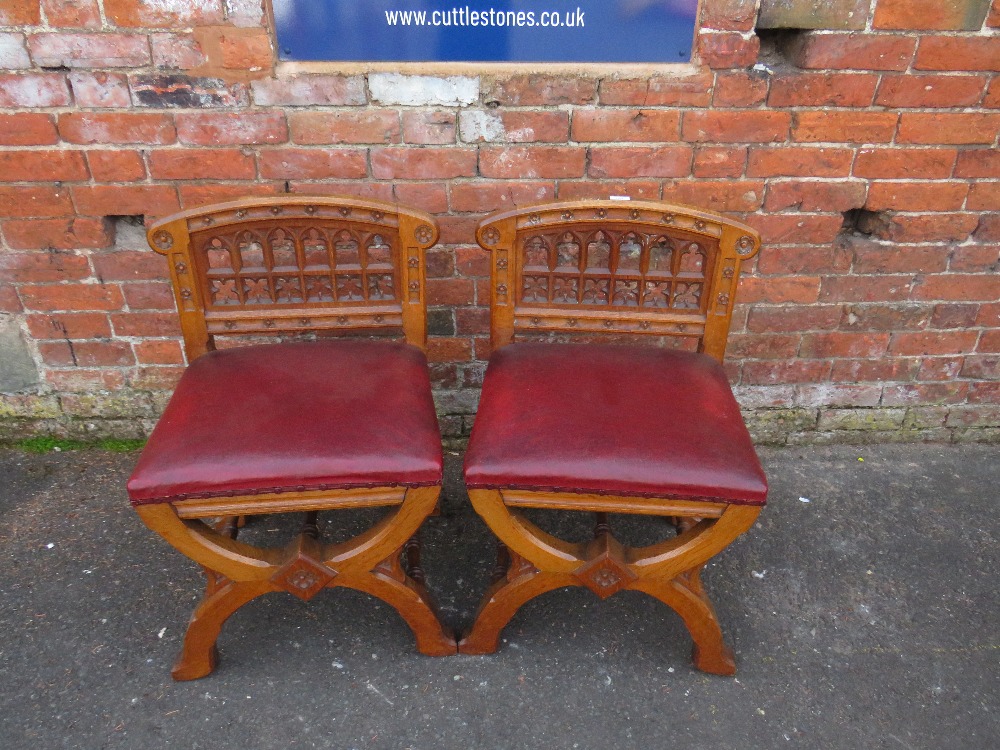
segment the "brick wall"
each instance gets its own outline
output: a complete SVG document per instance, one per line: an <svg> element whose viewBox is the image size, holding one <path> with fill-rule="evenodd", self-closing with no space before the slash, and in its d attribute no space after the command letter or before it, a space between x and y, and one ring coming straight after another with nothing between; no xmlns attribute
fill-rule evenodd
<svg viewBox="0 0 1000 750"><path fill-rule="evenodd" d="M764 248L744 277L729 350L728 369L757 437L776 442L847 440L987 440L1000 436L1000 73L1000 4L986 0L703 0L695 63L642 75L625 72L521 73L485 66L453 75L352 69L310 74L276 64L259 0L4 0L0 16L0 391L0 439L39 433L138 436L148 429L184 366L164 261L145 246L141 221L218 199L286 192L364 194L418 205L438 216L444 231L429 263L430 353L444 430L452 438L468 431L487 354L487 258L473 244L473 226L487 211L528 201L622 194L695 203L740 217L763 232Z"/></svg>

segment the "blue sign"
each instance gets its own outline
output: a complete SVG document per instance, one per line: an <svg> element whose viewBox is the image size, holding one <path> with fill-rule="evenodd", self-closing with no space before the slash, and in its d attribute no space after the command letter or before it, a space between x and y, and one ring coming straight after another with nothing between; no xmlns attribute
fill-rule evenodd
<svg viewBox="0 0 1000 750"><path fill-rule="evenodd" d="M690 61L698 0L272 0L280 59L291 61L391 61L548 62L608 62L661 63Z"/></svg>

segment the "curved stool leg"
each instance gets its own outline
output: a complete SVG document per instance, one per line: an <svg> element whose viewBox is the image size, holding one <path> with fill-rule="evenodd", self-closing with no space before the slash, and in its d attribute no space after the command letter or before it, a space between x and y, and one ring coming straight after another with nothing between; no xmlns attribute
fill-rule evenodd
<svg viewBox="0 0 1000 750"><path fill-rule="evenodd" d="M637 580L629 587L647 593L673 609L682 619L694 642L692 658L695 667L703 672L728 676L735 675L736 667L733 652L725 643L713 606L701 590L700 581L697 577L699 571L692 571L696 583L691 587L683 580L688 574L666 581L649 578Z"/></svg>
<svg viewBox="0 0 1000 750"><path fill-rule="evenodd" d="M237 582L226 579L218 581L210 571L206 571L209 576L208 591L193 613L184 639L182 650L172 670L172 678L180 681L197 679L208 675L215 669L217 662L216 641L226 620L242 606L260 595L275 590L268 581Z"/></svg>

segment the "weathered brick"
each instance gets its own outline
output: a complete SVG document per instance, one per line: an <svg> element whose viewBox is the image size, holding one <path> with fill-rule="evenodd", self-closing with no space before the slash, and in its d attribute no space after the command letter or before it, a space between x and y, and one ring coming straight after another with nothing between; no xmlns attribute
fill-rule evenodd
<svg viewBox="0 0 1000 750"><path fill-rule="evenodd" d="M756 273L764 275L811 274L828 274L836 272L845 272L850 269L852 261L852 251L840 242L830 245L784 246L769 247L758 256Z"/></svg>
<svg viewBox="0 0 1000 750"><path fill-rule="evenodd" d="M872 21L872 27L878 29L901 30L926 30L977 31L981 28L990 6L990 0L879 0Z"/></svg>
<svg viewBox="0 0 1000 750"><path fill-rule="evenodd" d="M26 45L26 38L22 33L6 32L0 32L0 69L10 70L31 68L32 64Z"/></svg>
<svg viewBox="0 0 1000 750"><path fill-rule="evenodd" d="M113 341L79 341L75 342L63 341L43 342L38 344L39 352L44 363L51 366L61 367L104 367L125 366L135 364L135 359L131 348L127 342Z"/></svg>
<svg viewBox="0 0 1000 750"><path fill-rule="evenodd" d="M69 105L72 99L65 73L33 73L21 74L0 72L0 108L21 108L56 107Z"/></svg>
<svg viewBox="0 0 1000 750"><path fill-rule="evenodd" d="M114 33L46 33L29 35L28 44L34 62L41 67L98 68L125 68L142 67L151 64L151 55L147 37L143 35Z"/></svg>
<svg viewBox="0 0 1000 750"><path fill-rule="evenodd" d="M1000 151L994 148L985 148L977 149L965 149L959 153L954 173L954 177L991 178L1000 178Z"/></svg>
<svg viewBox="0 0 1000 750"><path fill-rule="evenodd" d="M281 149L264 151L258 156L261 177L273 179L323 179L327 178L362 179L367 176L367 155L364 149L296 149L285 148Z"/></svg>
<svg viewBox="0 0 1000 750"><path fill-rule="evenodd" d="M484 147L479 151L479 169L482 176L498 178L559 178L582 177L585 169L585 154L583 149L553 146L509 146L505 147Z"/></svg>
<svg viewBox="0 0 1000 750"><path fill-rule="evenodd" d="M853 171L854 176L877 179L929 179L950 177L955 165L958 153L957 149L939 148L861 148L855 160Z"/></svg>
<svg viewBox="0 0 1000 750"><path fill-rule="evenodd" d="M788 0L761 0L759 16L757 22L757 28L818 29L864 29L868 19L870 3L866 0L826 0L822 2L788 2Z"/></svg>
<svg viewBox="0 0 1000 750"><path fill-rule="evenodd" d="M163 279L165 270L163 258L151 250L130 250L116 249L112 252L96 253L91 256L96 276L103 281L121 281L154 280Z"/></svg>
<svg viewBox="0 0 1000 750"><path fill-rule="evenodd" d="M175 340L147 340L137 342L133 344L136 359L139 364L172 365L184 365L184 355L180 343Z"/></svg>
<svg viewBox="0 0 1000 750"><path fill-rule="evenodd" d="M789 334L757 334L751 333L743 334L735 333L729 336L727 347L727 357L743 359L788 359L796 356L800 340L800 336Z"/></svg>
<svg viewBox="0 0 1000 750"><path fill-rule="evenodd" d="M41 4L45 11L46 18L50 27L97 29L101 27L100 11L97 0L41 0Z"/></svg>
<svg viewBox="0 0 1000 750"><path fill-rule="evenodd" d="M125 384L125 377L123 372L119 370L87 370L83 369L61 370L50 369L44 373L45 380L54 389L59 392L80 392L111 391L121 389Z"/></svg>
<svg viewBox="0 0 1000 750"><path fill-rule="evenodd" d="M625 141L648 142L670 142L678 140L680 116L678 112L666 110L633 110L581 109L574 112L571 130L571 138L576 141L587 142L614 142Z"/></svg>
<svg viewBox="0 0 1000 750"><path fill-rule="evenodd" d="M442 214L448 212L448 205L447 182L399 182L393 184L393 199L404 204L418 206L423 210L435 214Z"/></svg>
<svg viewBox="0 0 1000 750"><path fill-rule="evenodd" d="M66 250L82 248L108 248L114 240L110 223L102 219L76 218L49 219L9 220L3 222L3 234L8 247L15 249L47 249Z"/></svg>
<svg viewBox="0 0 1000 750"><path fill-rule="evenodd" d="M919 360L911 358L900 359L896 358L852 360L846 359L834 361L831 373L831 381L836 382L877 382L908 381L913 380L918 370Z"/></svg>
<svg viewBox="0 0 1000 750"><path fill-rule="evenodd" d="M230 148L199 148L179 150L154 150L149 153L149 172L153 179L181 180L204 179L253 179L256 175L256 169L253 157L240 149Z"/></svg>
<svg viewBox="0 0 1000 750"><path fill-rule="evenodd" d="M294 112L289 114L289 123L292 141L303 145L338 144L399 143L401 135L401 127L398 113L390 110L361 111L359 112Z"/></svg>
<svg viewBox="0 0 1000 750"><path fill-rule="evenodd" d="M947 268L949 252L948 248L942 245L928 246L907 246L890 243L855 241L852 245L854 256L854 272L861 274L924 273L944 272Z"/></svg>
<svg viewBox="0 0 1000 750"><path fill-rule="evenodd" d="M123 299L119 286L114 285L70 283L66 284L22 285L19 291L21 299L27 309L37 311L65 311L69 312L88 311L110 311L122 309Z"/></svg>
<svg viewBox="0 0 1000 750"><path fill-rule="evenodd" d="M926 182L902 182L880 181L873 182L869 190L865 208L875 211L884 210L917 211L951 211L961 209L969 192L969 184L962 182L948 182L939 180Z"/></svg>
<svg viewBox="0 0 1000 750"><path fill-rule="evenodd" d="M260 106L339 106L350 105L357 106L366 104L366 96L363 76L325 75L300 75L292 78L280 78L256 80L251 83L251 89L255 103Z"/></svg>
<svg viewBox="0 0 1000 750"><path fill-rule="evenodd" d="M890 337L890 333L823 332L825 333L807 333L802 336L797 356L809 359L832 358L880 357L886 353Z"/></svg>
<svg viewBox="0 0 1000 750"><path fill-rule="evenodd" d="M228 82L220 78L208 77L200 77L176 74L139 74L130 76L131 99L136 107L165 108L186 108L203 109L213 107L238 107L248 105L249 95L245 84L237 82Z"/></svg>
<svg viewBox="0 0 1000 750"><path fill-rule="evenodd" d="M217 42L221 67L230 70L263 71L272 67L274 58L270 34L264 28L248 29L233 29L221 27Z"/></svg>
<svg viewBox="0 0 1000 750"><path fill-rule="evenodd" d="M767 195L764 206L769 211L779 211L794 209L799 211L842 212L863 206L865 202L867 186L863 181L838 179L829 181L772 180L768 182Z"/></svg>
<svg viewBox="0 0 1000 750"><path fill-rule="evenodd" d="M15 113L13 114L0 114L0 145L7 146L35 146L52 145L58 142L58 137L53 119L50 115L38 113Z"/></svg>
<svg viewBox="0 0 1000 750"><path fill-rule="evenodd" d="M930 324L931 328L970 328L976 325L981 305L973 303L943 303L934 306Z"/></svg>
<svg viewBox="0 0 1000 750"><path fill-rule="evenodd" d="M954 71L958 70L977 71L1000 71L1000 35L977 37L967 36L926 36L921 38L913 68L924 70L933 70Z"/></svg>
<svg viewBox="0 0 1000 750"><path fill-rule="evenodd" d="M994 142L1000 129L1000 114L978 113L917 113L905 112L901 115L897 142L902 143L935 144L990 144Z"/></svg>
<svg viewBox="0 0 1000 750"><path fill-rule="evenodd" d="M402 114L402 127L403 141L407 143L442 145L454 144L456 140L457 120L455 112L446 110L436 110L432 111L407 111Z"/></svg>
<svg viewBox="0 0 1000 750"><path fill-rule="evenodd" d="M992 355L969 355L965 359L960 376L966 378L989 380L1000 380L1000 356ZM975 400L994 403L999 403L1000 391L992 389L988 390L990 397L985 397L987 390L983 389ZM969 401L974 401L973 394L970 392Z"/></svg>
<svg viewBox="0 0 1000 750"><path fill-rule="evenodd" d="M175 306L172 288L167 282L142 282L123 284L122 291L130 310L174 310ZM167 272L164 260L164 267L164 276Z"/></svg>
<svg viewBox="0 0 1000 750"><path fill-rule="evenodd" d="M223 22L223 10L220 0L201 0L194 2L187 0L104 0L105 13L109 21L120 27L142 27L151 28L162 27L169 28L191 26L201 26Z"/></svg>
<svg viewBox="0 0 1000 750"><path fill-rule="evenodd" d="M30 314L24 317L32 337L36 339L83 339L106 338L111 336L111 327L106 313L69 313Z"/></svg>
<svg viewBox="0 0 1000 750"><path fill-rule="evenodd" d="M906 413L905 409L899 408L871 408L867 409L837 409L821 410L817 426L818 430L894 430L901 427Z"/></svg>
<svg viewBox="0 0 1000 750"><path fill-rule="evenodd" d="M680 177L690 174L693 153L692 148L685 146L651 147L599 147L590 149L590 163L588 169L588 176L598 178L663 177ZM539 176L580 176L548 174ZM516 176L511 173L505 176Z"/></svg>
<svg viewBox="0 0 1000 750"><path fill-rule="evenodd" d="M788 146L773 148L750 148L747 175L753 177L795 176L812 177L840 177L849 175L854 157L854 151L846 148Z"/></svg>
<svg viewBox="0 0 1000 750"><path fill-rule="evenodd" d="M111 322L116 336L131 337L177 337L180 333L180 326L176 314L172 313L146 312L132 312L112 313Z"/></svg>
<svg viewBox="0 0 1000 750"><path fill-rule="evenodd" d="M689 111L684 114L682 126L682 137L685 141L706 142L727 142L762 143L787 140L792 116L785 112L767 112Z"/></svg>
<svg viewBox="0 0 1000 750"><path fill-rule="evenodd" d="M1000 270L1000 246L994 245L962 245L951 249L948 270L955 272L994 273Z"/></svg>
<svg viewBox="0 0 1000 750"><path fill-rule="evenodd" d="M0 182L29 182L76 181L89 179L89 174L82 152L63 150L34 150L30 151L0 151Z"/></svg>
<svg viewBox="0 0 1000 750"><path fill-rule="evenodd" d="M968 406L957 406L949 411L946 422L947 426L958 427L991 427L1000 426L1000 407Z"/></svg>
<svg viewBox="0 0 1000 750"><path fill-rule="evenodd" d="M913 290L913 300L994 301L1000 299L1000 287L995 276L964 274L929 274L918 281Z"/></svg>
<svg viewBox="0 0 1000 750"><path fill-rule="evenodd" d="M517 75L491 81L484 81L482 99L484 104L494 103L505 106L551 106L568 104L573 105L586 105L596 101L597 87L597 80L576 76L554 76L542 74Z"/></svg>
<svg viewBox="0 0 1000 750"><path fill-rule="evenodd" d="M74 280L78 281L90 277L90 272L86 257L66 252L2 252L0 256L0 270L6 283L41 283Z"/></svg>
<svg viewBox="0 0 1000 750"><path fill-rule="evenodd" d="M743 68L751 66L756 62L760 49L760 40L756 35L746 36L740 33L730 32L712 32L703 30L697 37L697 54L702 63L714 69Z"/></svg>
<svg viewBox="0 0 1000 750"><path fill-rule="evenodd" d="M516 206L555 199L555 184L550 181L526 181L480 182L467 182L453 181L448 184L451 211L459 212L487 213L502 209L508 209Z"/></svg>
<svg viewBox="0 0 1000 750"><path fill-rule="evenodd" d="M794 305L777 307L763 306L756 306L751 309L747 323L747 329L752 332L798 332L810 330L831 330L836 328L842 318L842 307L838 305Z"/></svg>
<svg viewBox="0 0 1000 750"><path fill-rule="evenodd" d="M904 300L908 298L914 277L907 275L895 276L891 275L869 276L850 275L826 277L822 279L819 300L826 303L839 302L883 302Z"/></svg>
<svg viewBox="0 0 1000 750"><path fill-rule="evenodd" d="M1000 382L994 382L990 383L984 382L979 383L971 383L967 400L970 404L993 403L1000 403Z"/></svg>
<svg viewBox="0 0 1000 750"><path fill-rule="evenodd" d="M477 155L475 149L439 147L428 147L419 149L387 147L371 148L371 160L372 176L378 179L442 179L475 176ZM532 175L524 174L526 178Z"/></svg>
<svg viewBox="0 0 1000 750"><path fill-rule="evenodd" d="M0 215L8 218L51 217L67 216L73 213L73 206L69 191L61 187L41 187L21 186L11 187L0 185Z"/></svg>
<svg viewBox="0 0 1000 750"><path fill-rule="evenodd" d="M141 154L133 150L123 151L102 149L86 151L86 156L91 175L97 182L131 182L143 180L146 175L144 162Z"/></svg>
<svg viewBox="0 0 1000 750"><path fill-rule="evenodd" d="M880 106L906 108L935 108L972 106L979 102L982 96L988 79L981 75L932 75L907 74L903 75L883 76L874 103Z"/></svg>
<svg viewBox="0 0 1000 750"><path fill-rule="evenodd" d="M1000 330L992 330L990 331L983 331L976 347L976 351L982 353L1000 353Z"/></svg>
<svg viewBox="0 0 1000 750"><path fill-rule="evenodd" d="M917 41L913 37L864 33L826 33L818 34L808 33L798 36L789 52L792 61L801 68L812 69L851 69L873 71L907 71L914 55Z"/></svg>
<svg viewBox="0 0 1000 750"><path fill-rule="evenodd" d="M712 104L715 108L736 107L752 107L763 103L767 98L769 87L769 80L767 76L745 71L720 71L716 75Z"/></svg>
<svg viewBox="0 0 1000 750"><path fill-rule="evenodd" d="M746 212L757 211L762 205L764 194L764 181L713 181L709 180L693 181L682 180L664 185L664 200L702 207L721 212Z"/></svg>
<svg viewBox="0 0 1000 750"><path fill-rule="evenodd" d="M888 143L894 138L899 116L893 112L871 112L852 110L848 111L802 111L793 113L792 140L808 142L883 143Z"/></svg>
<svg viewBox="0 0 1000 750"><path fill-rule="evenodd" d="M247 112L233 113L219 113L177 114L175 118L179 142L193 145L212 145L271 144L287 142L288 137L287 125L283 113L257 112Z"/></svg>
<svg viewBox="0 0 1000 750"><path fill-rule="evenodd" d="M970 188L966 208L967 210L976 211L1000 211L1000 181L976 181Z"/></svg>
<svg viewBox="0 0 1000 750"><path fill-rule="evenodd" d="M865 107L872 103L879 76L872 74L848 73L795 73L774 75L767 100L768 105L774 107L807 106Z"/></svg>
<svg viewBox="0 0 1000 750"><path fill-rule="evenodd" d="M59 115L58 126L61 137L67 142L79 144L107 143L112 144L166 144L174 142L176 134L172 120L168 115L139 113L93 113L72 112Z"/></svg>
<svg viewBox="0 0 1000 750"><path fill-rule="evenodd" d="M916 375L918 381L950 381L958 378L964 363L964 356L946 356L942 357L925 357L920 359L920 367Z"/></svg>
<svg viewBox="0 0 1000 750"><path fill-rule="evenodd" d="M701 10L701 26L715 29L748 31L753 29L757 14L757 5L756 0L714 0L713 2L703 3Z"/></svg>
<svg viewBox="0 0 1000 750"><path fill-rule="evenodd" d="M516 110L499 113L503 130L502 141L510 143L565 143L569 137L569 116L567 112L559 111L534 111Z"/></svg>
<svg viewBox="0 0 1000 750"><path fill-rule="evenodd" d="M699 107L707 106L711 101L712 76L706 72L690 76L676 77L655 76L646 78L621 79L609 78L601 80L599 88L601 105L609 105Z"/></svg>
<svg viewBox="0 0 1000 750"><path fill-rule="evenodd" d="M193 34L185 33L152 33L150 38L153 66L159 69L166 69L189 70L203 66L209 61L198 40Z"/></svg>
<svg viewBox="0 0 1000 750"><path fill-rule="evenodd" d="M949 354L961 354L973 351L979 334L977 331L927 331L925 332L894 332L889 347L889 353L906 356L919 356Z"/></svg>
<svg viewBox="0 0 1000 750"><path fill-rule="evenodd" d="M704 146L695 150L692 172L693 177L739 177L743 175L746 165L748 149L744 147Z"/></svg>
<svg viewBox="0 0 1000 750"><path fill-rule="evenodd" d="M795 393L794 402L797 406L816 407L871 407L878 406L881 399L882 389L881 385L851 385L822 383L813 385L801 385L795 386Z"/></svg>
<svg viewBox="0 0 1000 750"><path fill-rule="evenodd" d="M603 180L587 179L585 180L563 180L559 182L556 195L561 200L596 199L608 199L612 196L628 196L634 199L660 199L662 191L659 180L643 179L619 180Z"/></svg>
<svg viewBox="0 0 1000 750"><path fill-rule="evenodd" d="M795 215L762 215L754 219L755 228L760 232L763 240L767 243L797 244L808 243L831 243L841 231L843 221L840 215L833 216L821 214L797 214Z"/></svg>
<svg viewBox="0 0 1000 750"><path fill-rule="evenodd" d="M932 311L930 305L907 302L887 303L878 303L869 304L851 304L844 307L845 314L840 328L852 331L875 331L922 330L927 327Z"/></svg>
<svg viewBox="0 0 1000 750"><path fill-rule="evenodd" d="M983 99L982 104L983 108L1000 108L1000 76L995 76L992 80L987 89L986 94Z"/></svg>
<svg viewBox="0 0 1000 750"><path fill-rule="evenodd" d="M314 195L344 195L388 201L392 201L393 191L393 184L389 182L379 182L371 180L325 180L316 182L290 181L281 183L277 192L284 192Z"/></svg>
<svg viewBox="0 0 1000 750"><path fill-rule="evenodd" d="M180 208L175 187L166 185L82 185L72 187L73 199L79 214L86 216L142 215L151 216L162 216L175 212Z"/></svg>
<svg viewBox="0 0 1000 750"><path fill-rule="evenodd" d="M738 296L741 303L747 304L754 303L779 304L808 304L817 302L820 282L819 277L799 276L773 277L766 278L745 276L740 279Z"/></svg>
<svg viewBox="0 0 1000 750"><path fill-rule="evenodd" d="M0 7L0 25L10 26L29 25L38 25L40 21L40 4L34 0L6 0Z"/></svg>
<svg viewBox="0 0 1000 750"><path fill-rule="evenodd" d="M127 79L123 74L104 72L94 72L74 71L68 77L76 104L81 107L94 108L126 108L130 106L131 102Z"/></svg>
<svg viewBox="0 0 1000 750"><path fill-rule="evenodd" d="M989 327L1000 328L1000 303L994 303L990 304L983 304L979 306L979 312L977 316L975 325L985 327Z"/></svg>
<svg viewBox="0 0 1000 750"><path fill-rule="evenodd" d="M774 361L756 360L745 362L743 366L741 382L745 384L754 384L769 385L777 383L800 383L821 382L828 378L831 366L829 362L824 360L810 360L794 359L786 361Z"/></svg>
<svg viewBox="0 0 1000 750"><path fill-rule="evenodd" d="M953 213L955 214L913 215L898 215L891 217L885 238L901 243L916 242L952 241L959 242L966 240L978 225L978 215L970 213Z"/></svg>

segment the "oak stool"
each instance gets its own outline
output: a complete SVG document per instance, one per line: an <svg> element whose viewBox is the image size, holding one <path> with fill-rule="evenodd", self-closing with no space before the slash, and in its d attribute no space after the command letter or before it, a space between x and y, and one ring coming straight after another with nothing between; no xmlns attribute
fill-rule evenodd
<svg viewBox="0 0 1000 750"><path fill-rule="evenodd" d="M573 201L521 208L491 215L480 223L476 238L491 254L491 355L465 460L465 479L473 505L501 542L498 569L470 632L459 643L460 654L495 652L501 631L521 605L542 593L565 586L585 586L603 599L621 590L644 591L668 605L681 616L694 641L693 664L707 673L734 674L735 662L699 576L704 564L752 526L766 500L767 483L722 365L741 265L759 250L759 234L737 221L688 207L648 201ZM613 536L608 513L666 517L677 534L650 546L626 547ZM526 516L522 509L595 512L597 525L591 542L569 542L545 531ZM634 345L654 339L675 342L676 347Z"/></svg>
<svg viewBox="0 0 1000 750"><path fill-rule="evenodd" d="M424 584L415 533L436 505L442 482L442 453L426 362L425 250L436 242L439 230L430 215L393 204L346 197L283 197L224 203L179 213L157 222L147 233L152 248L167 256L189 364L127 483L130 499L145 524L204 569L208 587L190 622L172 677L182 681L207 676L216 667L216 640L226 619L246 603L267 592L286 591L306 601L325 588L346 587L371 594L393 606L413 630L421 654L455 654L454 637L441 626ZM285 548L253 545L238 538L247 516L304 513L301 531ZM319 512L372 507L387 507L388 514L368 530L343 542L324 543ZM393 333L405 339L341 337L342 333ZM228 346L235 337L247 337L250 345Z"/></svg>

